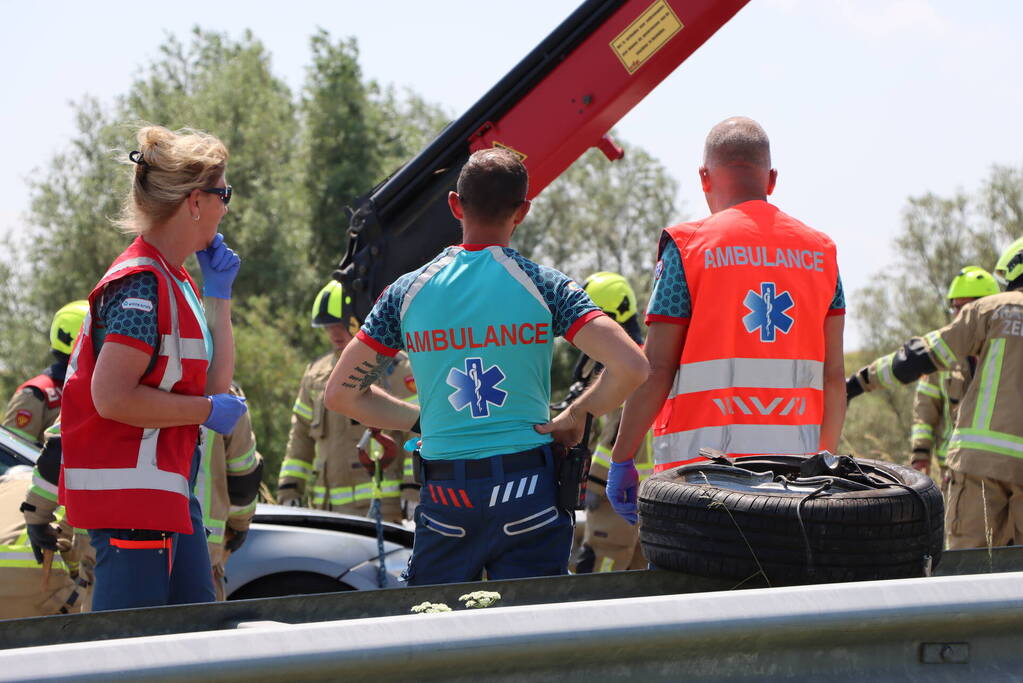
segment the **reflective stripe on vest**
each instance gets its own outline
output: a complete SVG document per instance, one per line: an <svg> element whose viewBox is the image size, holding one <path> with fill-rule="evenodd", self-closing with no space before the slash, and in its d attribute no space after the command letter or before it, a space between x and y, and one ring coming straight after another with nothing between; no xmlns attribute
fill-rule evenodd
<svg viewBox="0 0 1023 683"><path fill-rule="evenodd" d="M723 444L724 448L713 446L727 453L742 455L781 453L793 453L792 444L798 444L798 453L808 453L816 451L819 441L819 425L729 425L703 428L654 437L655 472L703 459L697 456L700 447L710 444Z"/></svg>
<svg viewBox="0 0 1023 683"><path fill-rule="evenodd" d="M989 429L995 405L995 399L998 392L1006 341L1003 337L989 340L987 352L979 379L977 404L972 427L976 430L985 430Z"/></svg>
<svg viewBox="0 0 1023 683"><path fill-rule="evenodd" d="M43 498L57 503L58 497L58 487L45 480L40 474L37 467L33 471L32 484L29 490Z"/></svg>

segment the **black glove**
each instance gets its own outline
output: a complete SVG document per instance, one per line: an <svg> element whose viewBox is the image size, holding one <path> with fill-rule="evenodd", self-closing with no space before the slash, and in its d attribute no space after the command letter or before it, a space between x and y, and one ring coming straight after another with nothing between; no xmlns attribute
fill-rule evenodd
<svg viewBox="0 0 1023 683"><path fill-rule="evenodd" d="M42 564L43 560L43 549L58 552L57 541L57 532L48 524L27 524L27 532L35 558L38 563Z"/></svg>
<svg viewBox="0 0 1023 683"><path fill-rule="evenodd" d="M846 381L846 394L847 402L864 393L864 389L857 376L860 373L858 373L848 377Z"/></svg>
<svg viewBox="0 0 1023 683"><path fill-rule="evenodd" d="M232 553L236 552L243 544L247 536L248 531L244 531L230 530L229 536L226 540L225 545L225 550Z"/></svg>

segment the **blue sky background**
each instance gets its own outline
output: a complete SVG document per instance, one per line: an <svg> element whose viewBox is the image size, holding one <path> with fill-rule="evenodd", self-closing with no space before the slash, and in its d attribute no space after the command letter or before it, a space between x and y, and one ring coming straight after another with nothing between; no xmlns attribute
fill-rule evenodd
<svg viewBox="0 0 1023 683"><path fill-rule="evenodd" d="M680 182L681 219L706 212L696 175L704 135L714 123L732 114L752 115L768 129L780 178L774 201L785 210L831 235L838 245L840 263L849 297L891 259L891 244L906 197L930 191L942 194L976 187L992 163L1019 164L1023 159L1023 88L1019 87L1023 48L1014 33L1023 18L1023 3L938 0L754 0L619 124L618 135L656 155ZM193 25L238 35L250 28L273 54L273 67L297 91L303 81L310 35L319 25L337 36L355 36L360 43L364 73L378 81L408 87L460 114L578 5L566 0L499 2L461 0L345 2L179 1L169 5L65 2L31 3L0 0L0 60L4 73L0 109L0 235L18 231L29 200L25 180L70 141L75 129L68 102L89 94L107 102L126 91L139 67L154 57L166 32L185 37ZM846 346L855 347L858 337L853 320Z"/></svg>

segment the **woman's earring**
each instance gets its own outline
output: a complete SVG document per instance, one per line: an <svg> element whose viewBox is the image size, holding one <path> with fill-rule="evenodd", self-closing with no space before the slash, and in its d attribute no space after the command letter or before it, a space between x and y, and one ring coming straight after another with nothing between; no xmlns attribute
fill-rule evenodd
<svg viewBox="0 0 1023 683"><path fill-rule="evenodd" d="M197 222L200 220L200 215L197 214L197 215L193 217L193 220Z"/></svg>

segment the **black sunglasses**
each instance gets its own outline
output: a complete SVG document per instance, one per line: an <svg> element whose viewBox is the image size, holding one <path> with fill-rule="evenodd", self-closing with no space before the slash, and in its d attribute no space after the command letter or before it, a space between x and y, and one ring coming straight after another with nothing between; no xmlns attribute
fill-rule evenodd
<svg viewBox="0 0 1023 683"><path fill-rule="evenodd" d="M233 193L233 189L231 185L221 188L217 187L213 188L207 188L201 189L202 192L211 194L215 194L219 196L224 205L229 205Z"/></svg>

